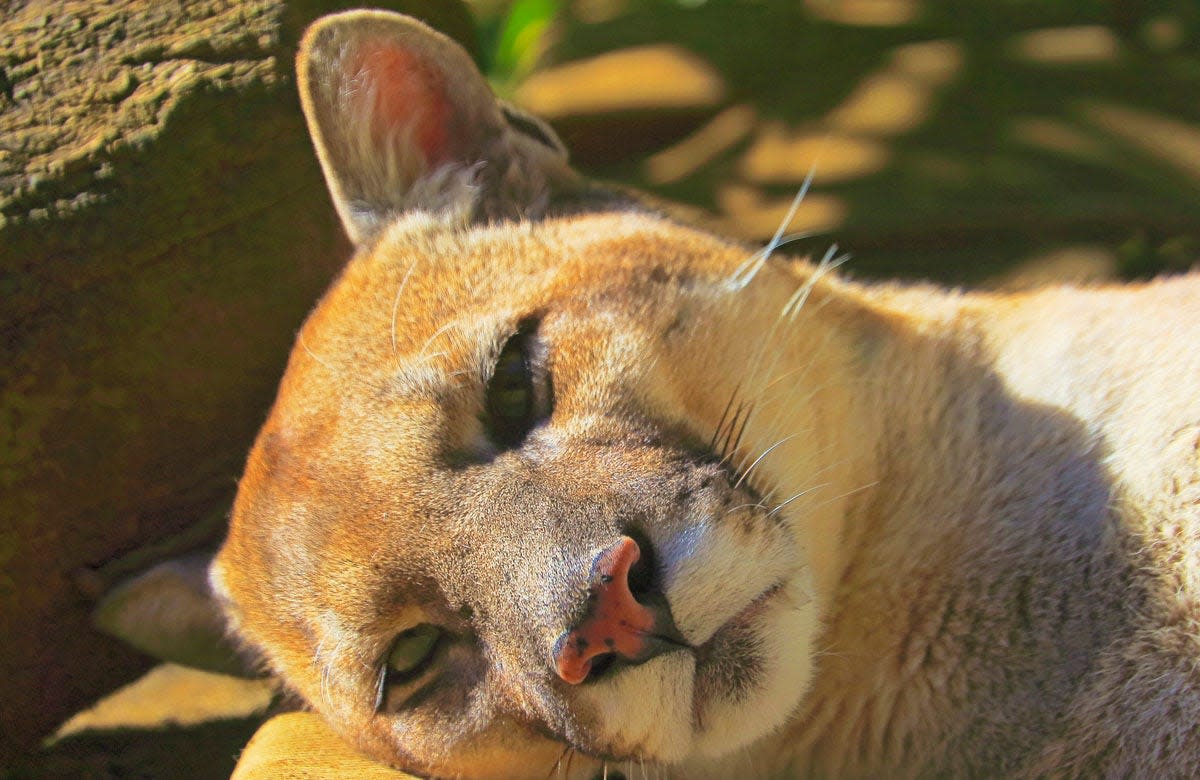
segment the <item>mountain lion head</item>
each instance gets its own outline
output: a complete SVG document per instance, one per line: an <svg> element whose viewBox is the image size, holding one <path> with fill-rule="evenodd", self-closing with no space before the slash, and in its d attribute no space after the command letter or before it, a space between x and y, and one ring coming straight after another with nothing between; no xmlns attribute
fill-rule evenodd
<svg viewBox="0 0 1200 780"><path fill-rule="evenodd" d="M210 574L236 633L344 737L378 759L414 772L442 776L547 776L565 763L592 774L608 763L684 765L730 755L782 726L808 687L828 585L836 579L837 497L854 466L842 443L857 425L838 400L840 375L827 336L804 338L804 316L840 317L825 280L662 217L626 196L594 188L572 171L552 130L496 100L465 53L447 38L406 17L361 10L325 18L308 30L297 61L304 110L334 203L356 247L355 256L300 330L277 400L248 460L226 541Z"/></svg>

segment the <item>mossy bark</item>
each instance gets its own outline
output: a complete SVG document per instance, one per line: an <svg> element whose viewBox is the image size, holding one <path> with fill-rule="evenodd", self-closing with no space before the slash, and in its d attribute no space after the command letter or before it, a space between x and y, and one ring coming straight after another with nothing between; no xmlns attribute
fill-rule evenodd
<svg viewBox="0 0 1200 780"><path fill-rule="evenodd" d="M294 331L312 303L348 254L305 132L290 72L295 43L308 20L348 3L212 0L161 3L148 0L81 0L54 4L17 1L0 19L0 239L0 614L0 759L22 753L72 712L144 668L148 661L91 629L89 615L106 561L171 536L228 507L245 453L273 395ZM382 2L415 13L462 39L472 35L469 16L458 2Z"/></svg>

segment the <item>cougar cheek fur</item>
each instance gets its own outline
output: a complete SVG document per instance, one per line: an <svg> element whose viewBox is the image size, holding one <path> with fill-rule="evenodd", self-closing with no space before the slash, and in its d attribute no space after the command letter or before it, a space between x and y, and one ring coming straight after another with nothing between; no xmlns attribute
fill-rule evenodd
<svg viewBox="0 0 1200 780"><path fill-rule="evenodd" d="M322 18L306 32L297 62L303 107L334 203L357 251L300 331L275 404L250 454L225 543L209 573L235 634L343 737L371 757L419 775L443 777L651 777L1200 776L1200 282L1195 275L1133 286L994 295L855 283L835 275L836 257L805 264L726 240L579 177L551 129L495 99L467 55L448 39L406 16L360 10Z"/></svg>

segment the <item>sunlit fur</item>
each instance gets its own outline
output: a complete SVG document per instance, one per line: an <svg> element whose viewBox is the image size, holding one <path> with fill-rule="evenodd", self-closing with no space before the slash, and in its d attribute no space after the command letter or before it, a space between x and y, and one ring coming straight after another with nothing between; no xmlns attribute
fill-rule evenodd
<svg viewBox="0 0 1200 780"><path fill-rule="evenodd" d="M366 220L338 204L361 248L300 331L277 401L247 462L227 541L212 572L235 631L345 738L381 761L438 777L590 777L618 768L631 777L1193 775L1200 771L1200 349L1200 280L1194 277L1138 286L997 296L854 284L835 276L836 249L815 264L793 263L677 223L625 198L597 198L555 155L508 136L496 110L476 107L505 169L540 185L508 189L482 176L453 208L379 202ZM589 562L631 523L646 534L658 557L662 586L681 634L690 646L575 687L554 676L549 652L585 600ZM498 451L479 420L486 377L505 339L532 316L553 382L554 412L514 451ZM422 692L395 690L373 709L380 660L397 633L428 621L455 636ZM405 42L435 34L390 14L345 14L309 33L300 63L334 25L343 47L395 27ZM318 150L333 190L393 175L345 170L318 132ZM310 123L322 116L307 93Z"/></svg>

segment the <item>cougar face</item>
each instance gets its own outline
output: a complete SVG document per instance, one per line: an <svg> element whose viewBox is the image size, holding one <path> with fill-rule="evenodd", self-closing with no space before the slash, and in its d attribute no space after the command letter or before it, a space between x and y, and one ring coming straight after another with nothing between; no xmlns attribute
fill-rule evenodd
<svg viewBox="0 0 1200 780"><path fill-rule="evenodd" d="M729 294L717 255L736 267L737 249L685 234L636 258L607 251L615 236L635 240L642 226L635 215L468 230L415 219L399 223L355 259L300 332L277 402L251 455L215 578L230 600L237 630L265 651L271 665L350 739L402 767L435 774L529 774L538 763L548 773L569 747L596 758L674 763L694 754L722 754L756 738L786 717L804 690L815 621L811 574L788 515L763 502L773 488L765 470L750 480L734 468L739 412L726 408L735 388L706 381L691 357L711 353L697 314ZM659 260L674 262L673 274L654 271ZM410 644L415 657L389 666Z"/></svg>
<svg viewBox="0 0 1200 780"><path fill-rule="evenodd" d="M553 132L495 102L461 49L413 20L389 14L356 12L323 19L308 32L298 62L304 106L331 191L358 253L301 330L275 405L249 457L226 542L211 572L235 631L346 738L397 766L435 775L522 776L550 772L568 756L578 769L600 761L672 763L729 753L781 725L806 689L817 613L806 533L778 501L790 485L744 459L748 413L738 389L758 356L731 333L738 319L760 317L764 301L747 294L728 305L745 250L664 221L620 200L591 217L570 204L594 197L568 167ZM717 382L711 379L714 360L728 363Z"/></svg>
<svg viewBox="0 0 1200 780"><path fill-rule="evenodd" d="M301 98L323 173L356 254L300 330L275 404L248 458L226 540L209 573L233 632L342 736L372 757L421 775L443 777L599 777L648 769L660 776L1195 776L1199 754L1197 660L1197 428L1196 278L1124 288L990 295L846 282L827 276L833 253L816 266L785 263L694 229L577 176L552 130L496 101L463 50L405 16L360 11L326 17L307 31L297 59Z"/></svg>

